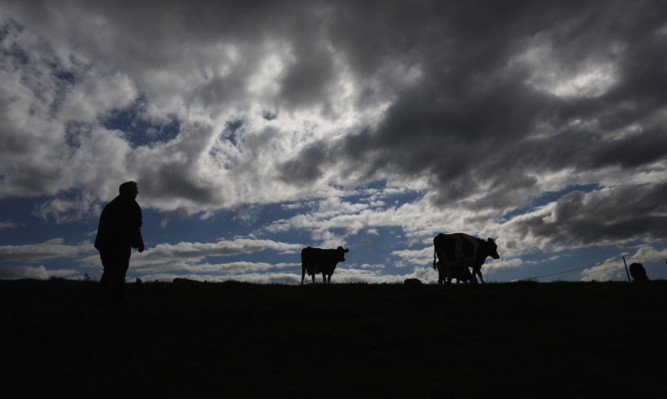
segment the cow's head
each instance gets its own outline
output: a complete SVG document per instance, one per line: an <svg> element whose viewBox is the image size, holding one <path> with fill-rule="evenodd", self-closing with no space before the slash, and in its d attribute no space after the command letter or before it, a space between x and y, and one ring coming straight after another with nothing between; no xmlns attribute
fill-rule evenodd
<svg viewBox="0 0 667 399"><path fill-rule="evenodd" d="M350 249L345 249L341 246L339 246L336 251L339 256L339 257L337 260L341 262L344 262L345 260L344 254L350 251L348 250Z"/></svg>
<svg viewBox="0 0 667 399"><path fill-rule="evenodd" d="M488 256L490 256L494 259L499 259L500 257L497 251L497 246L495 242L492 238L488 238L488 240L485 244L486 249L488 254Z"/></svg>

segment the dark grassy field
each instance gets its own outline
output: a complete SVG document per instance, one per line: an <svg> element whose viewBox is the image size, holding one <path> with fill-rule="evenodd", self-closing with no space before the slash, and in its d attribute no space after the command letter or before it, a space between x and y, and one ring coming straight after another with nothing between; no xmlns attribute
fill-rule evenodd
<svg viewBox="0 0 667 399"><path fill-rule="evenodd" d="M308 286L257 285L237 283L210 284L193 282L128 284L126 292L129 303L120 307L94 303L95 283L63 281L0 281L0 307L3 323L2 387L14 397L74 396L79 397L353 397L357 398L588 397L667 398L667 333L667 281L644 283L519 283L455 286L352 285Z"/></svg>

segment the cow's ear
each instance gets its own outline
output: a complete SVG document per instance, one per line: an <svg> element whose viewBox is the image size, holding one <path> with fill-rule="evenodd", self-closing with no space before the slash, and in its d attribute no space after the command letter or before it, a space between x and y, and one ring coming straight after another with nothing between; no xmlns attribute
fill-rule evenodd
<svg viewBox="0 0 667 399"><path fill-rule="evenodd" d="M491 243L495 243L494 239L492 238L488 238L488 242Z"/></svg>
<svg viewBox="0 0 667 399"><path fill-rule="evenodd" d="M345 249L344 252L347 253L349 252L349 249Z"/></svg>

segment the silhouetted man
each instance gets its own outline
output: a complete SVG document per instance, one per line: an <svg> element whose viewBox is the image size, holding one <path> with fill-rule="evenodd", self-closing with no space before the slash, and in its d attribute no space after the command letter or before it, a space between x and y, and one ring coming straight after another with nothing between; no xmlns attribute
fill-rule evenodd
<svg viewBox="0 0 667 399"><path fill-rule="evenodd" d="M129 181L120 185L118 196L105 206L101 214L94 246L99 251L104 271L100 280L98 295L101 300L105 300L111 285L111 298L113 302L121 302L123 298L122 293L131 254L131 248L137 248L139 252L143 252L144 244L140 229L142 222L141 208L135 200L138 193L137 182Z"/></svg>

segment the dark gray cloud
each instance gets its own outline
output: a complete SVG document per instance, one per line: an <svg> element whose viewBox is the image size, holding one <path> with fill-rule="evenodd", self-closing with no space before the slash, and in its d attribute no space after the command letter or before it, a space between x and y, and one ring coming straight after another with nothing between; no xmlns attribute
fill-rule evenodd
<svg viewBox="0 0 667 399"><path fill-rule="evenodd" d="M282 178L287 184L308 185L316 183L318 179L322 177L324 172L323 169L331 166L331 160L327 157L328 150L326 146L320 143L313 144L315 145L310 145L305 149L300 152L297 158L287 161L280 166L280 170Z"/></svg>
<svg viewBox="0 0 667 399"><path fill-rule="evenodd" d="M667 35L658 32L664 25L664 5L657 2L551 2L469 3L454 6L450 3L394 3L379 10L360 6L352 17L343 6L333 18L344 22L339 25L332 23L331 40L343 48L357 73L365 79L382 79L381 69L390 62L417 65L422 75L417 83L404 89L388 79L379 85L385 89L394 85L396 98L379 124L347 136L331 146L332 156L313 156L315 148L321 154L323 145L309 146L296 158L302 162L299 170L308 171L307 178L315 181L338 158L342 171L355 170L370 178L382 173L410 176L428 175L441 203L477 198L471 206L511 206L511 191L534 188L533 195L541 192L539 176L571 170L573 174L598 171L612 167L631 169L666 159L667 151L664 119L665 93L657 83L666 81L667 60L662 50L667 42ZM547 59L533 60L534 65L523 65L517 59L532 48ZM540 74L556 81L540 85ZM539 86L573 85L552 90ZM608 88L595 79L611 79ZM373 21L363 28L361 21Z"/></svg>
<svg viewBox="0 0 667 399"><path fill-rule="evenodd" d="M667 190L667 184L638 185L595 191L588 193L581 191L573 191L559 198L554 206L543 212L537 212L533 215L510 223L506 231L511 238L505 242L508 248L521 247L521 241L537 238L536 243L539 247L577 248L593 245L630 242L641 239L651 241L663 240L667 235L667 205L664 201Z"/></svg>

